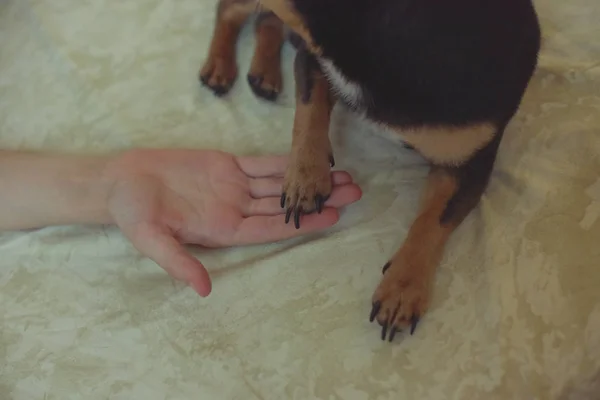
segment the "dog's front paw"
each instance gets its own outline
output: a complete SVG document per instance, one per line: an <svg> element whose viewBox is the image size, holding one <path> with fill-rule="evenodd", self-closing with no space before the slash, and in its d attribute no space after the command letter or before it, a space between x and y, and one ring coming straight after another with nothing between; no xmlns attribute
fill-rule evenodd
<svg viewBox="0 0 600 400"><path fill-rule="evenodd" d="M234 57L221 56L217 55L210 55L201 69L199 75L200 80L202 84L211 89L216 96L222 96L229 92L237 76L237 65Z"/></svg>
<svg viewBox="0 0 600 400"><path fill-rule="evenodd" d="M383 266L383 278L373 296L370 319L371 323L376 319L382 327L381 340L393 341L396 333L404 328L410 327L410 334L413 334L420 319L427 310L430 296L430 276L427 272L427 265L396 259Z"/></svg>
<svg viewBox="0 0 600 400"><path fill-rule="evenodd" d="M292 216L294 217L294 225L298 230L300 227L300 218L302 214L309 214L315 212L321 213L325 203L331 194L332 188L332 182L330 172L330 168L333 162L331 156L328 160L325 156L324 160L318 160L302 161L290 165L286 172L281 200L281 207L286 209L285 223L288 224Z"/></svg>

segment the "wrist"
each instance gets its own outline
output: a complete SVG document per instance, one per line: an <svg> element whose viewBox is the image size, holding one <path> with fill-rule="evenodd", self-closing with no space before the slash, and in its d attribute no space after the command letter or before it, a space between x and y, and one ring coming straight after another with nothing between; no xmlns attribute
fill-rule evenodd
<svg viewBox="0 0 600 400"><path fill-rule="evenodd" d="M107 167L115 157L91 155L58 155L30 152L0 152L0 187L3 204L0 205L0 230L15 230L41 228L46 226L78 224L108 224L112 223L107 204L113 182L107 171Z"/></svg>
<svg viewBox="0 0 600 400"><path fill-rule="evenodd" d="M74 156L73 158L65 161L65 174L59 178L59 186L64 192L65 208L60 222L55 220L55 224L81 224L104 225L112 224L113 220L109 211L108 203L111 192L116 180L113 175L109 173L109 167L117 156Z"/></svg>

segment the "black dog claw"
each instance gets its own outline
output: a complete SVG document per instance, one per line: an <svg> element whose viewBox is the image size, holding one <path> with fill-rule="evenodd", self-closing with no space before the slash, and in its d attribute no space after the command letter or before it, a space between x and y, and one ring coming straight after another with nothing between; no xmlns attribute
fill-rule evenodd
<svg viewBox="0 0 600 400"><path fill-rule="evenodd" d="M333 155L329 155L329 160L330 166L332 169L335 165L335 161Z"/></svg>
<svg viewBox="0 0 600 400"><path fill-rule="evenodd" d="M383 324L382 329L381 336L381 340L385 340L387 333L388 325L388 321L387 321Z"/></svg>
<svg viewBox="0 0 600 400"><path fill-rule="evenodd" d="M325 200L324 199L322 195L318 194L315 199L315 200L317 211L320 215L322 213Z"/></svg>
<svg viewBox="0 0 600 400"><path fill-rule="evenodd" d="M410 333L412 336L414 332L419 321L419 317L417 315L413 315L411 319L411 328Z"/></svg>
<svg viewBox="0 0 600 400"><path fill-rule="evenodd" d="M263 78L259 76L248 75L247 78L248 82L250 86L258 86L262 84Z"/></svg>
<svg viewBox="0 0 600 400"><path fill-rule="evenodd" d="M281 208L284 208L285 206L286 198L286 194L284 191L281 196L280 204Z"/></svg>
<svg viewBox="0 0 600 400"><path fill-rule="evenodd" d="M286 211L285 222L286 224L289 223L291 215L293 210L292 208L288 208L287 213Z"/></svg>
<svg viewBox="0 0 600 400"><path fill-rule="evenodd" d="M227 94L230 88L226 86L218 85L220 86L215 86L211 88L213 91L214 95L215 95L218 97L225 96L223 95Z"/></svg>
<svg viewBox="0 0 600 400"><path fill-rule="evenodd" d="M371 321L369 322L373 322L379 311L381 307L381 303L382 302L378 301L374 303L373 304L369 320Z"/></svg>
<svg viewBox="0 0 600 400"><path fill-rule="evenodd" d="M388 339L390 343L394 340L395 334L396 334L398 330L396 326L395 325L391 328L390 332L389 337Z"/></svg>
<svg viewBox="0 0 600 400"><path fill-rule="evenodd" d="M298 229L300 228L300 216L302 212L302 207L300 206L298 206L295 212L295 216L294 220L295 228Z"/></svg>
<svg viewBox="0 0 600 400"><path fill-rule="evenodd" d="M391 264L392 263L388 262L383 266L382 270L382 274L386 274L385 273L390 266Z"/></svg>

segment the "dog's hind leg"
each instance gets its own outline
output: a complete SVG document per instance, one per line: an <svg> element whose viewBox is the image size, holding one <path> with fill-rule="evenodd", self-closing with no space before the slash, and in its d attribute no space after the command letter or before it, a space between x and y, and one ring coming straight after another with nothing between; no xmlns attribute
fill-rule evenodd
<svg viewBox="0 0 600 400"><path fill-rule="evenodd" d="M237 77L236 46L239 33L249 15L253 13L257 9L258 5L257 0L220 0L217 7L215 25L207 58L199 73L199 77L202 83L213 91L215 95L220 96L226 94L231 88Z"/></svg>
<svg viewBox="0 0 600 400"><path fill-rule="evenodd" d="M468 160L457 166L442 166L434 164L431 168L418 215L412 225L402 246L383 268L383 277L373 296L370 320L377 320L382 327L381 338L392 340L398 330L409 327L412 335L419 320L428 308L435 272L443 256L445 245L451 234L478 203L487 185L495 160L498 146L502 135L502 130L482 148L474 153Z"/></svg>
<svg viewBox="0 0 600 400"><path fill-rule="evenodd" d="M287 209L286 216L286 224L294 215L294 225L299 228L301 215L317 211L321 211L332 190L332 184L330 174L330 167L334 165L329 134L330 118L334 100L331 94L329 84L316 59L305 49L299 49L296 54L294 66L296 87L296 109L293 129L292 146L289 164L285 174L281 206Z"/></svg>
<svg viewBox="0 0 600 400"><path fill-rule="evenodd" d="M267 100L275 101L282 88L281 57L281 50L284 40L283 22L273 13L269 11L263 11L257 17L255 26L256 46L250 69L247 76L248 82L251 88L256 95Z"/></svg>

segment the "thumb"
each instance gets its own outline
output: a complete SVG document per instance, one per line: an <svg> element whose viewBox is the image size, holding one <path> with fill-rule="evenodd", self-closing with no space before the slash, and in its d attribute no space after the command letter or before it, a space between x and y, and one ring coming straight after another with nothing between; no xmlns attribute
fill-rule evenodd
<svg viewBox="0 0 600 400"><path fill-rule="evenodd" d="M136 234L131 240L133 244L141 253L150 258L174 278L180 280L187 282L200 296L204 297L208 296L211 292L212 287L210 277L203 264L191 255L180 242L175 239L170 233L155 227L144 226L137 230Z"/></svg>

